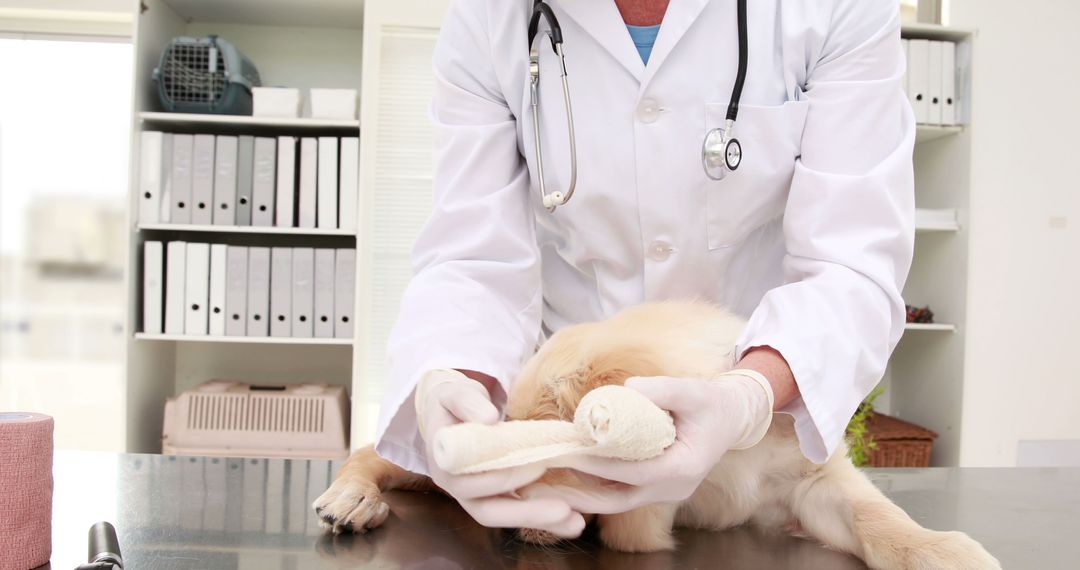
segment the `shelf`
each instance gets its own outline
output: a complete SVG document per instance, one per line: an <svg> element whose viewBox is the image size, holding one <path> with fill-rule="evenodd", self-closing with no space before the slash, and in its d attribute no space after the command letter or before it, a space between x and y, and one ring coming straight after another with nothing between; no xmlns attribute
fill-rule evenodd
<svg viewBox="0 0 1080 570"><path fill-rule="evenodd" d="M957 213L955 209L925 209L917 208L915 216L915 228L917 233L932 232L959 232L960 226Z"/></svg>
<svg viewBox="0 0 1080 570"><path fill-rule="evenodd" d="M354 232L347 230L332 230L313 228L278 227L270 226L242 226L157 223L153 224L139 224L136 228L140 231L163 231L248 234L302 235L307 236L355 236Z"/></svg>
<svg viewBox="0 0 1080 570"><path fill-rule="evenodd" d="M231 0L224 2L217 0L169 0L169 6L187 20L210 22L225 22L252 25L275 26L292 26L326 28L362 29L364 2L357 0L307 0L300 2L293 0Z"/></svg>
<svg viewBox="0 0 1080 570"><path fill-rule="evenodd" d="M223 343L265 344L304 345L329 345L352 346L354 341L350 338L304 338L280 337L217 336L134 333L135 339L146 341L169 341Z"/></svg>
<svg viewBox="0 0 1080 570"><path fill-rule="evenodd" d="M965 128L961 125L950 125L946 126L942 125L916 124L916 145L961 133Z"/></svg>
<svg viewBox="0 0 1080 570"><path fill-rule="evenodd" d="M150 125L175 128L210 127L229 127L251 131L278 129L309 130L359 130L360 125L359 120L343 120L327 119L259 117L240 115L193 114L183 113L155 112L140 112L138 116L141 122Z"/></svg>
<svg viewBox="0 0 1080 570"><path fill-rule="evenodd" d="M925 331L948 332L955 332L957 328L955 324L941 323L905 323L905 330L910 331Z"/></svg>
<svg viewBox="0 0 1080 570"><path fill-rule="evenodd" d="M966 39L972 36L977 32L973 29L947 26L943 26L938 24L914 23L903 24L901 30L901 37L906 38L937 40L958 42Z"/></svg>

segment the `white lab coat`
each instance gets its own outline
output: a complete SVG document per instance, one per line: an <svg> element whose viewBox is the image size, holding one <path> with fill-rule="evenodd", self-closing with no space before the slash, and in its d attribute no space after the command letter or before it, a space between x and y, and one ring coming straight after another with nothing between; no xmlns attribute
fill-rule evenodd
<svg viewBox="0 0 1080 570"><path fill-rule="evenodd" d="M749 65L736 130L745 154L739 171L718 182L705 177L699 152L707 129L722 125L737 64L736 0L671 0L647 67L643 63L612 0L559 0L552 3L563 29L577 139L579 178L574 199L550 215L539 199L528 91L526 29L531 0L458 0L450 8L434 54L436 85L431 113L436 127L434 212L414 247L415 276L408 287L389 344L390 372L377 431L377 452L410 471L427 472L411 397L418 376L432 367L478 370L497 378L504 393L545 334L574 323L603 319L625 307L652 300L695 297L715 301L750 319L737 345L737 357L753 346L769 345L789 362L802 396L783 410L794 415L803 453L821 463L839 443L852 412L881 377L906 320L901 292L912 259L914 236L913 171L914 120L901 86L905 63L900 47L898 3L894 0L760 0L749 2ZM569 165L564 103L555 56L546 44L541 49L541 124L549 192L566 187Z"/></svg>

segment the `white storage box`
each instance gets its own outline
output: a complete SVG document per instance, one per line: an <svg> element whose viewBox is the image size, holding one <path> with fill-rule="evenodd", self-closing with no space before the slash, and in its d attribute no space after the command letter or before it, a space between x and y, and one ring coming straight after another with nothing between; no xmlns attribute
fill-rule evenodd
<svg viewBox="0 0 1080 570"><path fill-rule="evenodd" d="M206 455L213 456L345 459L349 452L349 402L344 387L314 384L262 387L233 381L213 380L167 401L165 407L163 437L163 453L167 455Z"/></svg>
<svg viewBox="0 0 1080 570"><path fill-rule="evenodd" d="M302 103L300 90L295 88L267 87L253 87L253 116L260 117L287 118L296 118L300 116Z"/></svg>
<svg viewBox="0 0 1080 570"><path fill-rule="evenodd" d="M312 118L329 119L338 119L351 120L357 117L357 90L351 89L338 89L312 88L310 91Z"/></svg>

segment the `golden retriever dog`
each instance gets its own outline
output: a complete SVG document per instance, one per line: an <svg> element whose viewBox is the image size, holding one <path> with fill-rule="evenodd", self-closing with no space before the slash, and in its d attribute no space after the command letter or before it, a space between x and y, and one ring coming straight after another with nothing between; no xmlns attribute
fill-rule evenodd
<svg viewBox="0 0 1080 570"><path fill-rule="evenodd" d="M648 552L676 548L672 527L719 530L749 523L818 540L826 546L859 557L874 569L1001 568L997 560L965 533L933 531L920 526L882 494L850 461L842 447L825 464L814 464L801 455L791 415L776 414L767 436L753 448L726 453L691 497L677 504L656 504L619 514L595 516L601 542L611 549L630 552ZM659 376L711 378L731 368L734 343L746 322L713 305L695 302L662 302L628 308L608 320L569 327L553 335L527 363L508 396L508 420L548 419L571 420L582 395L602 385L621 384L631 376ZM319 515L333 529L360 532L381 525L390 511L380 494L391 489L432 489L430 479L403 470L381 458L370 446L356 451L343 467L332 485L313 505ZM583 488L610 483L566 469L551 469L540 481ZM550 544L559 539L545 532L521 528L518 535L527 542Z"/></svg>

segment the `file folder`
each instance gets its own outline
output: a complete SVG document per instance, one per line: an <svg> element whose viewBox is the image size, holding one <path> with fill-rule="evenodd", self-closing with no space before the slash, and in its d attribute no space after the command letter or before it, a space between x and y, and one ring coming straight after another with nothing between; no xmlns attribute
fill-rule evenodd
<svg viewBox="0 0 1080 570"><path fill-rule="evenodd" d="M909 45L908 77L909 97L917 123L928 123L930 116L930 107L928 91L929 87L929 40L911 39Z"/></svg>
<svg viewBox="0 0 1080 570"><path fill-rule="evenodd" d="M185 311L186 315L184 333L188 335L208 335L209 272L209 260L210 248L208 243L190 243L187 245L185 279Z"/></svg>
<svg viewBox="0 0 1080 570"><path fill-rule="evenodd" d="M164 275L164 251L162 241L148 241L143 244L144 251L143 272L143 332L151 334L162 334Z"/></svg>
<svg viewBox="0 0 1080 570"><path fill-rule="evenodd" d="M250 247L248 254L248 287L247 292L248 310L247 337L266 337L269 333L269 292L270 250L266 247Z"/></svg>
<svg viewBox="0 0 1080 570"><path fill-rule="evenodd" d="M209 310L209 324L208 331L211 336L224 336L226 319L226 286L227 264L227 246L223 244L212 244L210 252Z"/></svg>
<svg viewBox="0 0 1080 570"><path fill-rule="evenodd" d="M352 338L355 324L353 317L354 307L356 256L356 249L338 249L336 253L336 272L334 293L335 323L335 338Z"/></svg>
<svg viewBox="0 0 1080 570"><path fill-rule="evenodd" d="M952 42L943 42L942 49L942 125L955 125L960 123L959 116L959 106L957 98L956 44Z"/></svg>
<svg viewBox="0 0 1080 570"><path fill-rule="evenodd" d="M314 138L301 138L299 187L298 196L298 226L304 228L316 228L316 200L318 141Z"/></svg>
<svg viewBox="0 0 1080 570"><path fill-rule="evenodd" d="M340 160L341 164L340 173L339 222L340 229L356 233L358 226L359 204L359 137L343 137L340 144Z"/></svg>
<svg viewBox="0 0 1080 570"><path fill-rule="evenodd" d="M194 135L192 187L192 224L209 225L213 223L213 192L215 149L215 137L211 135L200 135Z"/></svg>
<svg viewBox="0 0 1080 570"><path fill-rule="evenodd" d="M161 176L162 186L160 195L159 214L159 221L162 223L172 223L172 164L174 141L173 133L164 133L162 141L163 144L161 152L162 160L162 167Z"/></svg>
<svg viewBox="0 0 1080 570"><path fill-rule="evenodd" d="M249 227L252 223L252 201L254 158L254 136L239 136L238 141L236 208L236 225Z"/></svg>
<svg viewBox="0 0 1080 570"><path fill-rule="evenodd" d="M164 168L164 163L163 151L166 134L158 131L143 131L140 135L139 209L139 223L146 224L159 223L161 216L161 200L164 187L164 181L169 173Z"/></svg>
<svg viewBox="0 0 1080 570"><path fill-rule="evenodd" d="M171 209L171 222L178 224L191 224L191 210L192 180L194 142L194 136L185 134L173 134L173 153L171 179L172 204Z"/></svg>
<svg viewBox="0 0 1080 570"><path fill-rule="evenodd" d="M297 151L296 146L297 137L283 136L278 138L276 194L276 210L275 225L281 227L294 227L296 192L296 169Z"/></svg>
<svg viewBox="0 0 1080 570"><path fill-rule="evenodd" d="M203 512L203 530L222 531L226 530L225 522L227 498L226 459L219 457L210 457L205 459L204 465L206 484L206 506Z"/></svg>
<svg viewBox="0 0 1080 570"><path fill-rule="evenodd" d="M321 229L337 229L338 225L338 139L334 137L318 137L317 207L317 227Z"/></svg>
<svg viewBox="0 0 1080 570"><path fill-rule="evenodd" d="M943 41L930 41L928 53L928 70L929 82L927 90L930 102L929 113L927 123L937 125L942 124L943 112L942 84L943 74L942 70L943 56Z"/></svg>
<svg viewBox="0 0 1080 570"><path fill-rule="evenodd" d="M334 324L334 293L335 271L335 250L319 248L315 250L314 295L314 305L315 319L313 331L316 338L333 338L335 329Z"/></svg>
<svg viewBox="0 0 1080 570"><path fill-rule="evenodd" d="M266 137L256 137L255 142L253 180L253 197L252 226L273 226L275 214L274 204L276 168L277 139Z"/></svg>
<svg viewBox="0 0 1080 570"><path fill-rule="evenodd" d="M168 242L166 247L165 308L165 314L164 329L166 334L184 334L186 313L184 309L185 293L186 243L182 241Z"/></svg>
<svg viewBox="0 0 1080 570"><path fill-rule="evenodd" d="M266 474L266 459L244 459L242 505L243 513L241 531L262 533L265 529L265 496Z"/></svg>
<svg viewBox="0 0 1080 570"><path fill-rule="evenodd" d="M274 337L289 337L291 333L292 317L291 304L292 272L292 249L285 247L274 247L271 251L270 309L272 320L270 324L270 335Z"/></svg>
<svg viewBox="0 0 1080 570"><path fill-rule="evenodd" d="M248 247L228 245L227 249L226 288L226 336L246 336L247 312L247 289Z"/></svg>
<svg viewBox="0 0 1080 570"><path fill-rule="evenodd" d="M292 311L293 315L292 336L296 337L309 338L313 336L314 284L314 264L315 250L311 248L293 248L292 288Z"/></svg>
<svg viewBox="0 0 1080 570"><path fill-rule="evenodd" d="M212 222L216 225L236 225L237 162L238 158L238 139L234 136L221 135L216 138L215 161L214 198L215 205Z"/></svg>

